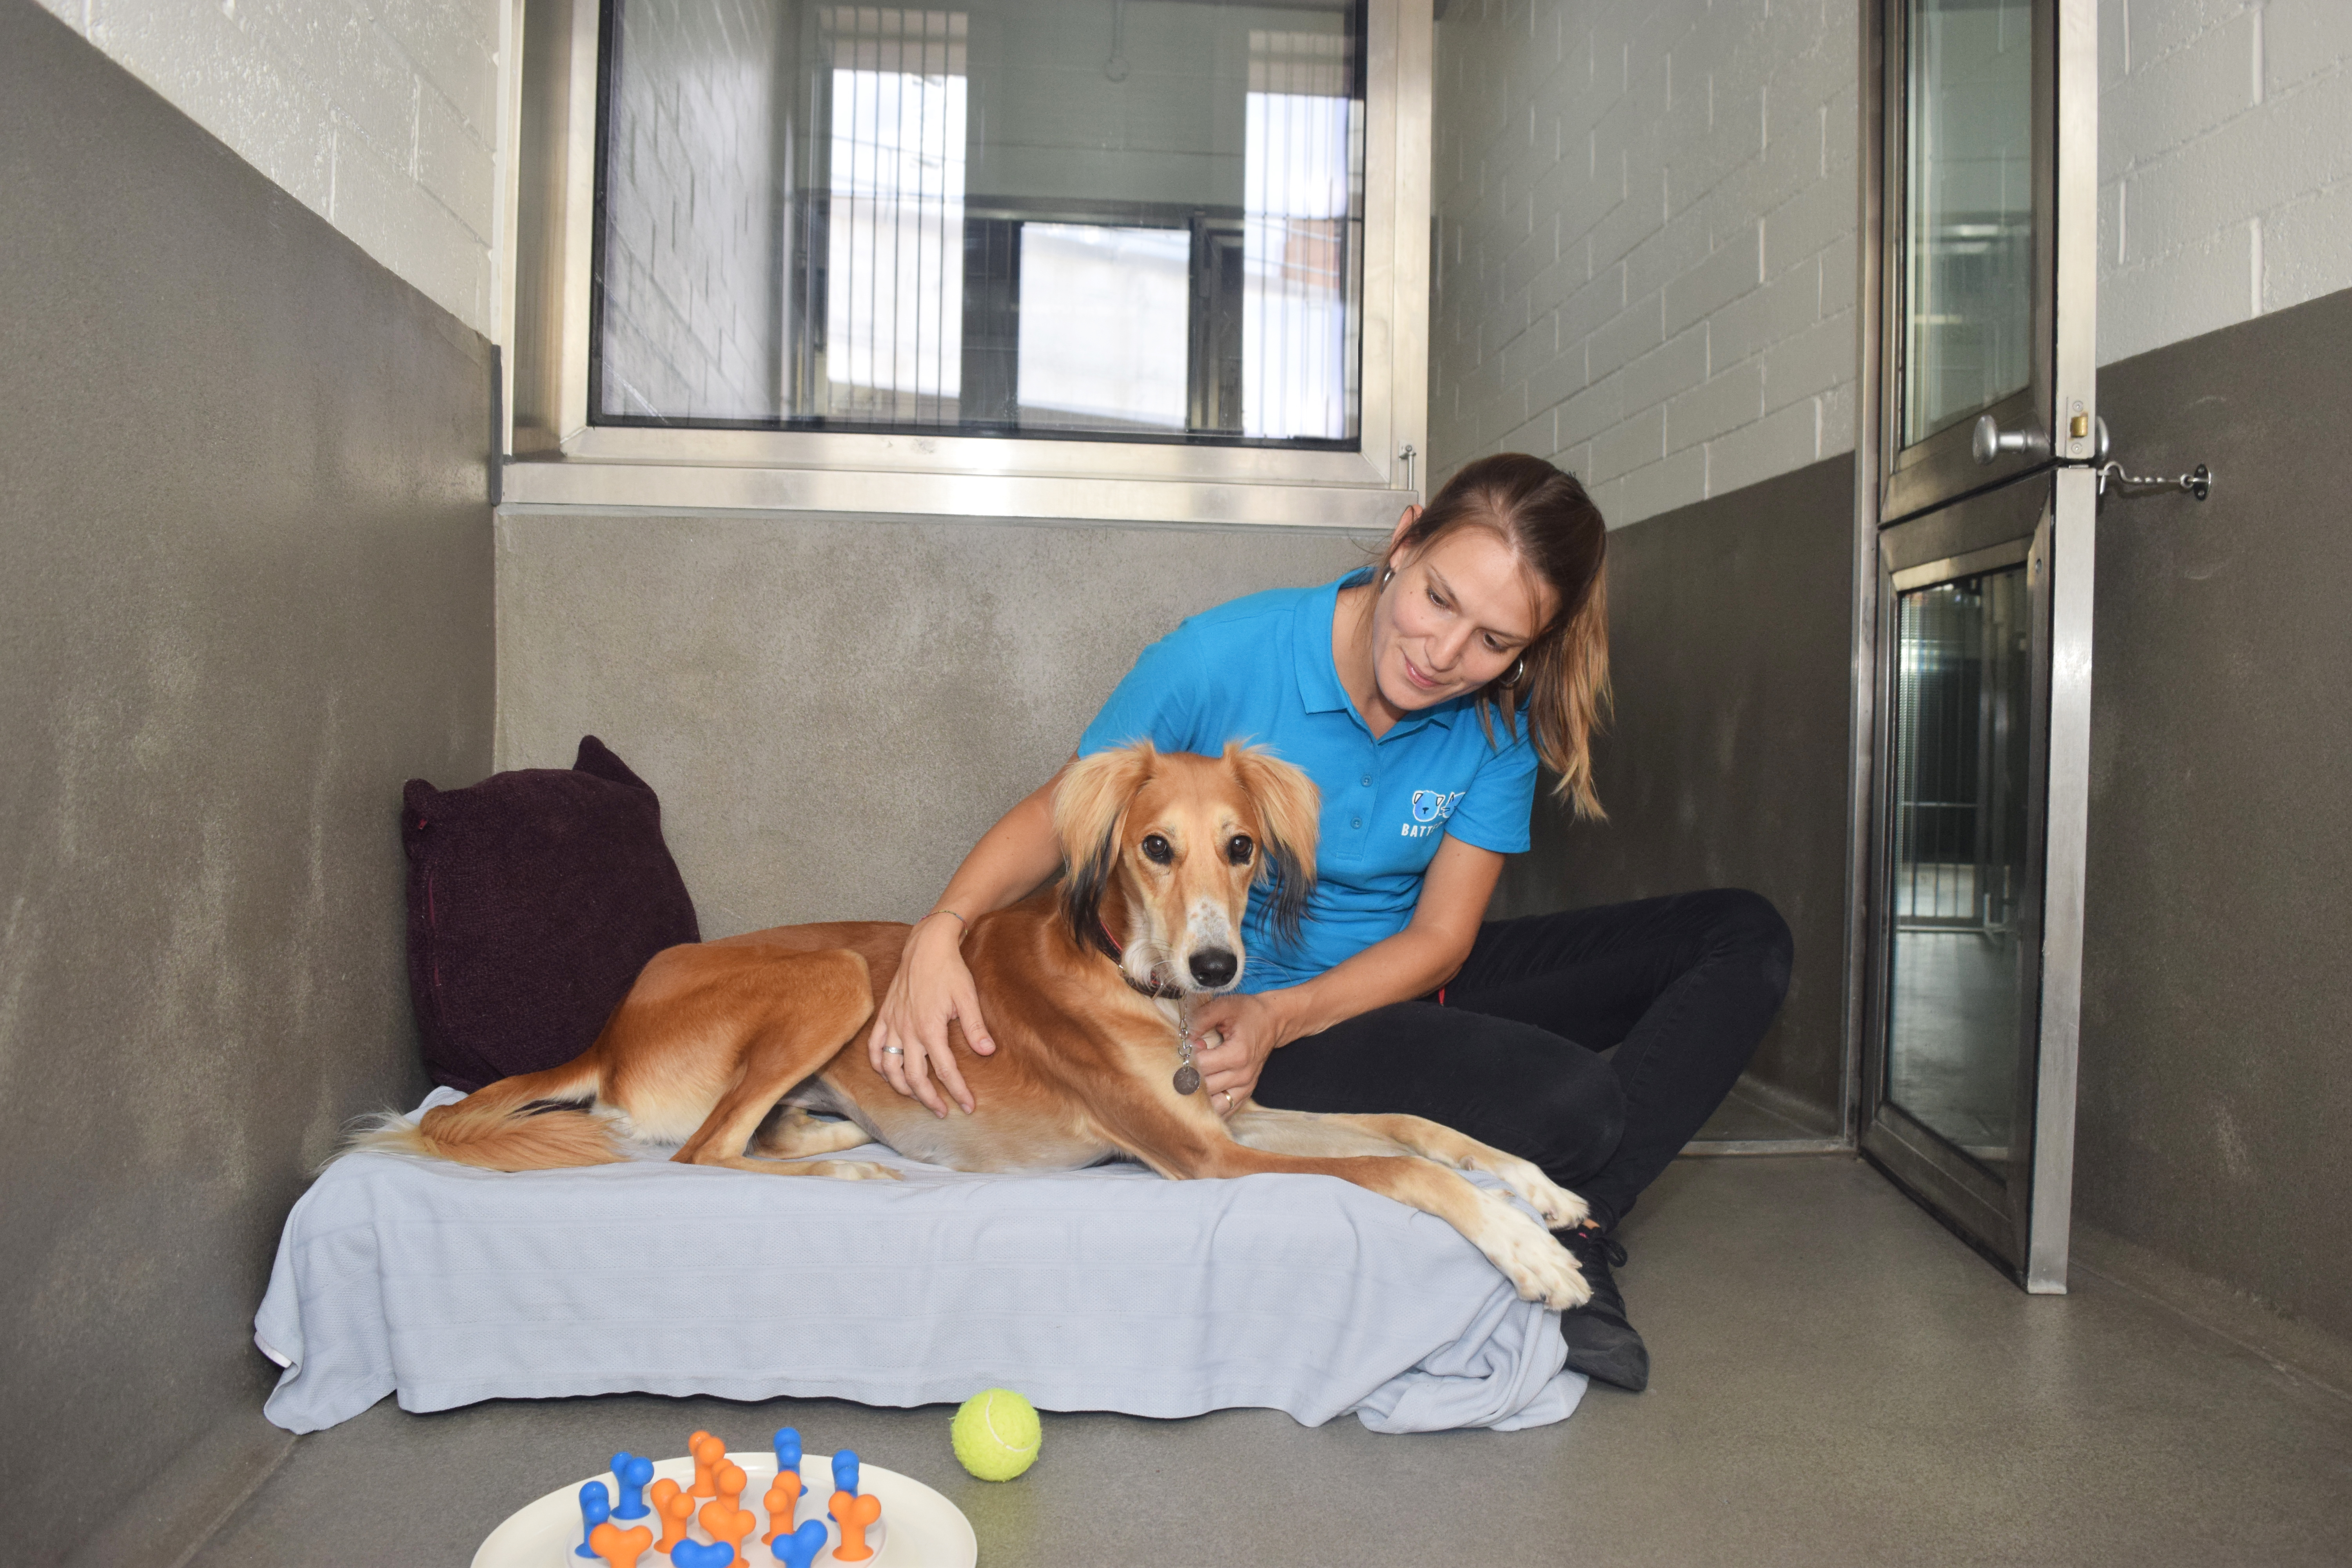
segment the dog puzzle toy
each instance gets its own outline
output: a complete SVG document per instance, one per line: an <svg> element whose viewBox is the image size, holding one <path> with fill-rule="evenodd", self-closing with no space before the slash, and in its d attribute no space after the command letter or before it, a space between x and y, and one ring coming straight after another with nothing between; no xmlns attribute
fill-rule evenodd
<svg viewBox="0 0 2352 1568"><path fill-rule="evenodd" d="M1024 1473L1036 1460L1042 1447L1042 1428L1035 1408L1019 1394L1001 1388L986 1390L961 1405L951 1423L952 1447L961 1464L976 1478L992 1481L1007 1481Z"/></svg>
<svg viewBox="0 0 2352 1568"><path fill-rule="evenodd" d="M657 1460L623 1451L611 1455L611 1471L548 1493L509 1517L481 1544L472 1568L552 1568L557 1562L582 1562L585 1568L977 1568L977 1542L964 1516L940 1494L911 1478L866 1464L848 1447L830 1456L801 1453L798 1433L783 1429L772 1458L790 1462L773 1470L769 1451L730 1452L722 1437L698 1431L688 1455ZM756 1554L749 1542L763 1522L750 1500L764 1493L767 1552Z"/></svg>

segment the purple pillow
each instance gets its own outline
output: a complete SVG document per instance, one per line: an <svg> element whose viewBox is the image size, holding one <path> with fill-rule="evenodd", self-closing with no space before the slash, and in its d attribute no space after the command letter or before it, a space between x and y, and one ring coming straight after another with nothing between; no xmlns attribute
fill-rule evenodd
<svg viewBox="0 0 2352 1568"><path fill-rule="evenodd" d="M661 836L657 795L593 736L587 736L572 770L533 769L498 773L469 788L442 791L417 778L405 785L403 835L408 863L408 958L412 995L428 1071L435 1082L469 1091L500 1078L560 1066L589 1047L648 959L667 947L700 941L695 909Z"/></svg>

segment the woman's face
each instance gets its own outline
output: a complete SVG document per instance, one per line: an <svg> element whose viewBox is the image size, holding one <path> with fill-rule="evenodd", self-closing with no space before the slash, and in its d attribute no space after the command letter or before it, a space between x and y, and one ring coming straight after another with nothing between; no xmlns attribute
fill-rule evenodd
<svg viewBox="0 0 2352 1568"><path fill-rule="evenodd" d="M1389 562L1396 574L1376 596L1370 625L1374 677L1382 698L1396 710L1416 710L1480 689L1510 669L1551 614L1554 596L1548 587L1532 587L1514 552L1500 535L1482 526L1457 527L1418 552L1392 547Z"/></svg>

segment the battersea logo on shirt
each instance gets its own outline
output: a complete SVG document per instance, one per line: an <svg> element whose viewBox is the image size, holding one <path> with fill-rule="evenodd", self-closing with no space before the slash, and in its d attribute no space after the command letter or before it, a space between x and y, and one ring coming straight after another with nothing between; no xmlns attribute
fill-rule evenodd
<svg viewBox="0 0 2352 1568"><path fill-rule="evenodd" d="M1450 815L1465 792L1456 791L1449 794L1442 790L1416 790L1411 799L1412 821L1401 825L1402 837L1417 837L1432 834Z"/></svg>

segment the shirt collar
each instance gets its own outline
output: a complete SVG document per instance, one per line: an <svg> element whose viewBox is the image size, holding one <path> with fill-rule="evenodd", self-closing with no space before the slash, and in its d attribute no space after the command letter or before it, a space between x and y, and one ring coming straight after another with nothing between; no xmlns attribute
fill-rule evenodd
<svg viewBox="0 0 2352 1568"><path fill-rule="evenodd" d="M1331 647L1338 595L1342 588L1369 579L1369 569L1360 569L1313 591L1300 602L1294 624L1294 657L1304 708L1308 712L1344 711L1362 728L1368 729L1337 674ZM1404 716L1381 739L1382 742L1433 724L1451 730L1457 715L1467 710L1476 699L1467 694Z"/></svg>

